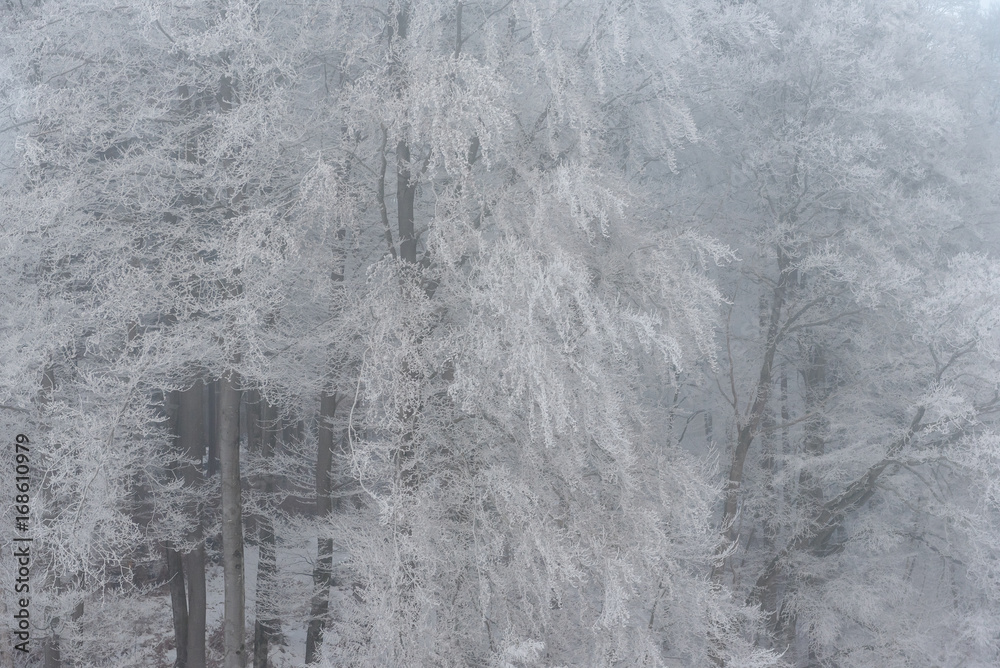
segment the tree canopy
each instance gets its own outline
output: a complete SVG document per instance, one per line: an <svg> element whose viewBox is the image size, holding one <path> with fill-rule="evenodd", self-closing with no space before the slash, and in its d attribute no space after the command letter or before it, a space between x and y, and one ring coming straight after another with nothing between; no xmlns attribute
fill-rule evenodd
<svg viewBox="0 0 1000 668"><path fill-rule="evenodd" d="M996 244L997 16L970 2L501 0L348 2L49 0L1 7L3 177L0 181L1 332L0 413L9 431L32 439L32 661L39 665L328 666L994 666L1000 659L998 451L1000 276ZM7 610L17 607L11 574L2 574ZM0 531L9 545L18 531L10 521Z"/></svg>

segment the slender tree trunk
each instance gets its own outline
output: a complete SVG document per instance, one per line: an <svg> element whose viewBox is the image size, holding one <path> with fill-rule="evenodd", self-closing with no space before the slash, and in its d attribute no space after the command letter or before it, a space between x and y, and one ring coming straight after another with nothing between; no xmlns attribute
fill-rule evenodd
<svg viewBox="0 0 1000 668"><path fill-rule="evenodd" d="M722 521L722 526L730 541L737 539L735 525L746 460L750 447L759 431L769 397L772 383L772 369L778 343L782 310L784 306L789 260L780 247L777 251L778 261L779 277L771 298L770 312L767 321L767 329L764 354L755 388L754 398L747 414L739 417L736 446L731 463ZM722 570L717 566L713 571L713 579L720 577Z"/></svg>
<svg viewBox="0 0 1000 668"><path fill-rule="evenodd" d="M207 462L206 473L209 477L218 473L219 466L218 453L218 426L219 422L218 401L218 381L213 381L206 384L206 408Z"/></svg>
<svg viewBox="0 0 1000 668"><path fill-rule="evenodd" d="M172 618L175 636L176 658L174 664L174 668L187 668L188 620L188 608L185 587L182 558L181 554L168 546L166 552L167 575L171 597Z"/></svg>
<svg viewBox="0 0 1000 668"><path fill-rule="evenodd" d="M45 668L60 668L61 664L61 655L59 645L59 637L55 631L50 631L50 635L46 640L44 644L43 655ZM58 626L59 620L58 616L51 618L50 624L54 627Z"/></svg>
<svg viewBox="0 0 1000 668"><path fill-rule="evenodd" d="M399 244L399 258L408 263L416 263L416 241L414 227L414 206L416 185L412 177L410 166L411 157L409 147L405 141L400 140L396 147L397 167L397 224ZM399 2L397 6L396 23L398 39L407 39L409 8L407 2ZM400 73L404 70L398 60L393 62L393 71Z"/></svg>
<svg viewBox="0 0 1000 668"><path fill-rule="evenodd" d="M318 652L322 642L322 635L326 617L329 611L329 591L332 581L332 563L333 543L332 538L318 537L317 559L313 574L314 590L306 642L306 663L315 663L318 659ZM337 394L331 395L324 392L321 396L320 419L316 466L316 515L321 519L328 517L332 511L332 474L334 428L332 424L338 402Z"/></svg>
<svg viewBox="0 0 1000 668"><path fill-rule="evenodd" d="M414 231L414 203L416 186L411 177L409 148L405 142L400 141L397 146L397 211L400 258L408 267L416 267L416 241ZM406 407L402 415L404 426L400 447L396 453L396 463L405 488L412 489L417 486L417 477L414 465L414 435L417 412L416 407ZM415 381L419 380L404 360L402 369L405 377ZM405 38L405 15L401 9L399 23L399 36ZM416 276L407 276L402 280L416 280Z"/></svg>
<svg viewBox="0 0 1000 668"><path fill-rule="evenodd" d="M760 594L761 607L767 616L767 627L771 633L774 648L781 652L791 660L789 665L797 665L795 661L795 640L797 619L793 609L782 601L787 599L792 593L793 584L784 573L780 572L766 582ZM788 407L788 390L787 375L783 365L780 372L780 414L782 422L781 433L781 452L786 456L791 456L788 425L791 416ZM772 487L767 491L774 500L777 513L777 506L792 502L790 486L786 484L784 490L777 490ZM768 552L773 553L775 548L773 535L766 548ZM772 444L772 448L777 448L777 444Z"/></svg>
<svg viewBox="0 0 1000 668"><path fill-rule="evenodd" d="M197 501L190 506L191 527L186 539L195 546L181 557L187 588L186 668L205 668L207 659L206 643L207 629L207 602L206 563L201 503ZM204 473L200 465L208 448L209 470L212 454L211 410L206 416L206 406L211 406L212 390L211 383L200 380L182 395L179 409L181 448L189 462L183 466L185 485L198 488L203 485ZM201 94L186 85L180 85L179 92L185 116L192 120L204 112ZM198 141L194 135L189 135L185 143L185 161L197 165L200 161ZM186 192L182 198L183 203L192 207L200 206L203 202L201 194Z"/></svg>
<svg viewBox="0 0 1000 668"><path fill-rule="evenodd" d="M804 454L808 460L821 456L825 450L825 435L826 421L822 413L822 405L829 396L829 388L827 382L827 363L823 346L815 343L809 346L806 370L803 374L805 383L805 413L814 415L805 424ZM805 517L815 516L824 505L824 493L821 480L806 467L801 472L799 480L800 504L805 511ZM814 650L810 645L808 652L808 665L817 665ZM797 620L793 614L790 620L789 630L795 634ZM788 637L789 647L795 652L794 646L797 638L793 635ZM784 578L794 583L795 573L787 573Z"/></svg>
<svg viewBox="0 0 1000 668"><path fill-rule="evenodd" d="M304 425L301 420L285 419L282 422L281 436L282 434L282 442L286 444L290 443L301 442L304 430Z"/></svg>
<svg viewBox="0 0 1000 668"><path fill-rule="evenodd" d="M273 596L274 582L276 574L276 558L274 530L270 518L261 518L259 526L260 539L257 586L256 613L254 631L254 668L267 668L269 664L268 658L269 646L280 630L279 620L273 616L273 608L269 599Z"/></svg>
<svg viewBox="0 0 1000 668"><path fill-rule="evenodd" d="M222 557L224 576L224 668L244 668L246 664L244 544L242 513L242 497L240 459L240 405L239 378L235 370L230 370L219 380L217 397L219 422L218 448L222 512ZM216 99L223 114L229 114L239 102L236 93L237 83L232 73L226 72L220 79ZM223 212L224 219L229 220L237 216L244 207L245 187L238 188L228 187L223 191L228 201ZM219 281L223 293L233 298L242 293L242 287L238 280ZM223 169L228 170L235 160L232 156L222 160ZM222 54L222 61L228 65L230 58L229 51ZM238 354L233 362L240 362Z"/></svg>
<svg viewBox="0 0 1000 668"><path fill-rule="evenodd" d="M181 557L187 590L186 668L206 668L207 597L201 502L195 499L188 507L190 527L186 540L195 546ZM197 493L203 488L203 476L200 466L205 453L204 414L205 383L199 379L189 388L179 393L178 406L178 447L185 461L181 468L185 486Z"/></svg>
<svg viewBox="0 0 1000 668"><path fill-rule="evenodd" d="M192 551L183 555L183 563L186 574L188 594L187 668L206 668L207 603L206 566L205 549L200 526L195 537L200 542Z"/></svg>
<svg viewBox="0 0 1000 668"><path fill-rule="evenodd" d="M259 551L256 588L254 638L254 668L267 668L269 664L268 657L270 643L280 633L280 622L274 615L273 598L277 571L274 528L272 523L270 499L275 487L271 474L265 470L261 486L263 511L257 519ZM256 410L251 411L252 418L256 425L250 430L259 446L262 459L267 463L273 457L275 440L274 410L262 399L257 395Z"/></svg>
<svg viewBox="0 0 1000 668"><path fill-rule="evenodd" d="M267 577L261 575L261 570L266 568L266 562L259 561L258 566L257 591L257 599L255 610L253 659L253 668L269 668L269 645L271 640L272 630L267 622L261 616L267 614L264 606L261 601L264 593L263 585L268 581ZM265 527L259 526L260 542L259 550L262 560L265 558L265 552L269 550L272 560L274 555L273 530L271 526ZM269 546L265 543L269 538L271 542Z"/></svg>
<svg viewBox="0 0 1000 668"><path fill-rule="evenodd" d="M783 456L792 456L792 449L789 428L789 423L791 419L791 415L788 404L788 384L787 371L783 363L780 370L780 378L779 382L780 394L780 407L782 424L781 431L781 444ZM785 485L784 491L782 498L785 503L791 502L791 489L789 485Z"/></svg>
<svg viewBox="0 0 1000 668"><path fill-rule="evenodd" d="M411 156L408 145L401 140L397 145L397 210L400 259L409 263L416 263L416 240L414 232L414 205L416 185L412 180L410 165Z"/></svg>
<svg viewBox="0 0 1000 668"><path fill-rule="evenodd" d="M778 508L776 499L774 482L775 478L777 461L777 436L775 432L777 424L774 411L770 405L764 405L761 425L762 433L761 437L763 486L766 504L762 511L761 521L763 546L767 553L773 552L775 538L779 529L775 522ZM760 304L760 314L759 319L761 332L769 332L769 310L767 300L762 296Z"/></svg>
<svg viewBox="0 0 1000 668"><path fill-rule="evenodd" d="M766 319L766 336L764 354L750 407L745 415L737 415L737 439L731 462L721 523L727 541L731 544L738 539L736 523L747 455L752 444L760 430L773 382L773 366L781 331L781 320L789 277L789 258L780 246L776 249L779 276L771 296L769 312ZM709 642L709 658L716 666L725 666L723 638L713 628ZM726 560L718 559L712 568L710 578L717 585L721 585L726 569ZM734 393L733 402L737 399Z"/></svg>
<svg viewBox="0 0 1000 668"><path fill-rule="evenodd" d="M758 517L761 527L761 547L766 554L774 553L775 541L779 528L776 523L778 504L775 493L775 471L777 459L777 436L775 432L777 425L773 408L768 405L763 408L761 443L762 455L761 461L764 495L763 506ZM766 615L766 628L773 631L778 625L777 603L778 599L777 581L761 595L761 606ZM763 333L769 332L770 312L768 301L763 294L760 301L760 312L759 323ZM772 638L767 638L766 646L771 646Z"/></svg>
<svg viewBox="0 0 1000 668"><path fill-rule="evenodd" d="M809 346L807 364L803 374L805 385L805 408L807 414L812 414L805 426L804 453L809 459L821 456L825 449L824 432L826 425L821 409L829 394L826 377L826 360L823 346L815 343ZM807 509L807 516L815 514L823 502L823 491L820 481L806 468L801 471L799 481L803 507Z"/></svg>
<svg viewBox="0 0 1000 668"><path fill-rule="evenodd" d="M776 634L783 643L785 647L785 656L787 656L792 666L798 666L797 629L797 615L795 611L787 606L783 605L778 617L779 623ZM790 592L786 589L785 596L787 597Z"/></svg>
<svg viewBox="0 0 1000 668"><path fill-rule="evenodd" d="M229 371L223 378L219 388L220 421L219 440L222 516L222 543L225 599L224 608L224 668L244 668L246 657L244 593L244 557L239 442L239 410L240 396L237 388L238 378L235 372Z"/></svg>

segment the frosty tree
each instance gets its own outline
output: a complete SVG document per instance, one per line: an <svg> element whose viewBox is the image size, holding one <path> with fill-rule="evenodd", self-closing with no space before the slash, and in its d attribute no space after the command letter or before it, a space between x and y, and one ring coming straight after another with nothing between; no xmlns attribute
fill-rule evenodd
<svg viewBox="0 0 1000 668"><path fill-rule="evenodd" d="M991 665L997 661L996 330L1000 272L993 254L996 62L982 17L961 3L645 2L515 0L274 3L226 0L185 3L86 1L4 7L3 130L11 148L3 182L0 257L4 296L0 410L35 424L44 490L37 503L39 664L154 665L170 645L175 666L382 666L762 666ZM134 641L136 600L158 602L160 649Z"/></svg>
<svg viewBox="0 0 1000 668"><path fill-rule="evenodd" d="M719 163L701 170L700 201L710 180L707 210L740 226L710 223L723 240L741 249L744 264L728 284L734 302L727 318L727 368L718 380L733 434L721 526L732 551L716 565L712 575L767 614L767 630L759 643L783 650L790 665L873 665L904 655L914 662L982 614L981 604L971 605L946 631L936 613L948 595L919 585L921 569L944 558L955 590L968 586L960 557L928 537L958 528L920 500L929 494L960 515L966 495L937 490L944 472L919 452L950 460L946 445L974 439L996 406L993 379L968 373L967 363L987 369L994 363L989 333L966 331L965 318L990 320L991 305L974 317L956 312L930 326L922 304L935 298L940 282L968 284L967 271L989 276L996 270L989 258L956 253L977 243L975 202L984 164L969 162L969 130L977 120L972 102L978 54L974 43L956 47L974 16L966 9L887 3L879 5L774 3L762 6L778 29L767 40L720 44L728 85L701 99L712 119L703 131L717 142ZM969 654L989 663L996 647L986 645Z"/></svg>

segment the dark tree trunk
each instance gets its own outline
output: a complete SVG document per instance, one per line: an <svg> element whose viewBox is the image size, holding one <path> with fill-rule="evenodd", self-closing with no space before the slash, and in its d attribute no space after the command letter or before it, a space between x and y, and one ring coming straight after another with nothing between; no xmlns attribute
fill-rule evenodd
<svg viewBox="0 0 1000 668"><path fill-rule="evenodd" d="M304 425L301 420L286 419L282 421L281 436L282 434L282 442L286 444L298 442L301 442L304 430Z"/></svg>
<svg viewBox="0 0 1000 668"><path fill-rule="evenodd" d="M245 624L244 554L239 443L239 413L240 395L237 388L238 376L232 371L225 375L220 383L219 401L220 409L219 450L221 483L222 523L222 543L225 599L224 608L224 668L244 668L246 659Z"/></svg>
<svg viewBox="0 0 1000 668"><path fill-rule="evenodd" d="M807 365L803 373L805 384L805 412L812 415L805 424L804 454L809 458L814 458L823 454L825 449L825 434L826 422L822 412L823 403L827 400L829 393L826 377L826 360L823 348L820 344L809 345ZM815 514L823 502L823 490L820 482L807 467L801 471L799 481L803 504L807 509L809 514Z"/></svg>
<svg viewBox="0 0 1000 668"><path fill-rule="evenodd" d="M316 564L313 575L314 585L314 593L311 606L311 615L307 631L306 648L306 663L315 663L318 659L318 651L322 641L322 633L329 610L329 590L332 580L332 563L333 543L332 538L319 537ZM317 517L322 518L328 517L332 511L332 477L331 473L333 457L334 428L332 423L338 402L337 396L323 393L321 399L319 433L316 466L316 507Z"/></svg>
<svg viewBox="0 0 1000 668"><path fill-rule="evenodd" d="M183 571L187 586L186 668L206 668L206 625L207 603L201 502L197 500L190 503L187 510L191 525L186 540L195 545L193 549L182 556ZM197 493L203 486L203 476L200 465L205 454L204 415L205 383L199 379L192 387L179 393L177 427L179 452L185 460L181 467L185 486Z"/></svg>
<svg viewBox="0 0 1000 668"><path fill-rule="evenodd" d="M254 630L254 668L267 668L270 642L280 633L280 622L273 614L273 606L269 599L273 596L274 582L277 570L276 565L275 537L270 517L261 517L259 521L258 528L260 541L257 583L256 616Z"/></svg>
<svg viewBox="0 0 1000 668"><path fill-rule="evenodd" d="M256 590L254 636L254 668L268 668L269 644L280 634L280 622L273 614L274 583L277 571L275 545L275 535L270 513L273 509L270 500L275 488L271 472L265 471L260 484L262 495L261 503L264 510L257 519L259 551ZM257 401L250 412L249 427L251 447L258 446L263 461L268 462L273 457L276 431L274 410L256 394Z"/></svg>
<svg viewBox="0 0 1000 668"><path fill-rule="evenodd" d="M43 655L45 668L60 668L61 664L61 656L58 635L54 632L50 632L50 634L44 643ZM50 622L54 627L58 625L59 621L59 617L53 617Z"/></svg>
<svg viewBox="0 0 1000 668"><path fill-rule="evenodd" d="M188 595L187 668L205 668L206 664L207 599L207 592L205 571L206 563L204 542L200 542L193 550L183 556L183 564L186 575ZM201 531L200 527L196 538L201 539Z"/></svg>
<svg viewBox="0 0 1000 668"><path fill-rule="evenodd" d="M416 240L414 232L414 203L416 186L412 179L410 164L411 158L409 148L405 142L400 141L397 146L397 208L400 257L404 262L416 263Z"/></svg>
<svg viewBox="0 0 1000 668"><path fill-rule="evenodd" d="M738 417L736 445L731 463L721 525L730 541L736 540L735 522L740 498L746 460L751 445L758 433L764 416L770 393L773 378L772 369L780 336L780 323L782 311L785 304L785 293L788 282L789 260L783 249L779 247L777 253L779 276L771 297L770 311L767 317L767 327L765 349L754 394L754 399L746 414ZM712 579L718 581L723 571L720 565L713 568Z"/></svg>
<svg viewBox="0 0 1000 668"><path fill-rule="evenodd" d="M175 668L187 668L188 620L188 607L184 580L182 555L178 552L167 546L166 555L167 575L171 597L172 618L175 636L176 658L174 664Z"/></svg>
<svg viewBox="0 0 1000 668"><path fill-rule="evenodd" d="M218 381L211 381L206 386L206 438L208 454L207 459L206 473L209 477L218 473L218 401Z"/></svg>

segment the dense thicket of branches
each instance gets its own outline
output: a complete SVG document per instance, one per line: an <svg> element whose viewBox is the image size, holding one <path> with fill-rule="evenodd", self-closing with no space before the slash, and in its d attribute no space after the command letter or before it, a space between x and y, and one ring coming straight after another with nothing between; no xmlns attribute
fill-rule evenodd
<svg viewBox="0 0 1000 668"><path fill-rule="evenodd" d="M32 499L34 644L29 663L63 665L388 666L994 666L1000 659L1000 442L991 420L1000 406L1000 265L997 261L998 18L967 2L644 1L450 0L347 2L53 0L0 7L2 100L0 416L7 428L32 434L37 495ZM8 610L15 604L10 574L0 574Z"/></svg>

